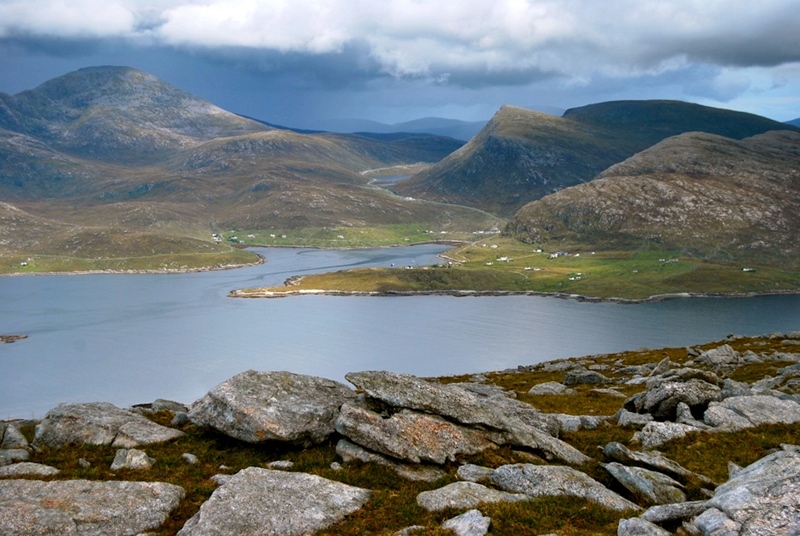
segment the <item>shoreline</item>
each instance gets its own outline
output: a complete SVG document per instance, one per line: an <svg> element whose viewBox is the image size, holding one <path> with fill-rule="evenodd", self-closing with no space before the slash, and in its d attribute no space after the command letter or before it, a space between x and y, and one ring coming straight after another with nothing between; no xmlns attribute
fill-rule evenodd
<svg viewBox="0 0 800 536"><path fill-rule="evenodd" d="M98 270L86 270L55 272L40 272L22 273L18 272L5 274L0 274L0 277L48 276L92 275L113 274L127 275L142 274L161 274L165 275L195 273L229 270L258 266L266 263L268 260L265 256L254 252L254 254L258 256L258 260L250 263L222 265L215 265L202 267L181 269L139 269L117 270L110 269Z"/></svg>
<svg viewBox="0 0 800 536"><path fill-rule="evenodd" d="M314 289L275 291L267 291L245 294L242 289L230 291L227 296L233 298L254 298L273 299L297 296L328 296L351 297L400 297L425 296L480 297L516 296L526 296L545 297L574 300L581 302L635 304L659 302L672 299L695 298L719 298L723 299L752 298L761 296L780 295L793 295L800 294L800 289L727 293L680 293L660 294L638 299L615 297L600 297L554 292L532 291L497 291L445 290L413 291L349 291Z"/></svg>

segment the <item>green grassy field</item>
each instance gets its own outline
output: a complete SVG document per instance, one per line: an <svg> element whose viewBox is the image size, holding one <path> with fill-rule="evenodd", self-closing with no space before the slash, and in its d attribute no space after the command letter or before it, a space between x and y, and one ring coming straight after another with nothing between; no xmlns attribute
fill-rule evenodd
<svg viewBox="0 0 800 536"><path fill-rule="evenodd" d="M289 288L245 289L242 293L254 295L266 290L274 292L312 289L366 292L416 291L500 291L557 293L602 298L644 299L663 294L698 293L740 293L790 291L800 288L800 272L784 270L774 266L720 262L675 255L675 252L655 251L630 252L570 250L566 245L563 250L546 250L508 238L489 237L449 251L443 255L444 260L436 266L410 269L358 269L303 277Z"/></svg>

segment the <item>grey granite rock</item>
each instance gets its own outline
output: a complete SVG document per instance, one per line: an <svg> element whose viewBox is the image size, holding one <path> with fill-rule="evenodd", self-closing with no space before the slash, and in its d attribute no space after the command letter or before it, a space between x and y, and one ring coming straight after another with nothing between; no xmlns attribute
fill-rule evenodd
<svg viewBox="0 0 800 536"><path fill-rule="evenodd" d="M122 481L102 482L79 480L45 482L34 480L0 480L0 534L19 535L47 534L93 536L134 535L159 528L184 497L184 489L171 484L154 482L130 482Z"/></svg>
<svg viewBox="0 0 800 536"><path fill-rule="evenodd" d="M618 525L617 536L669 536L671 533L653 523L639 517L640 518L621 519Z"/></svg>
<svg viewBox="0 0 800 536"><path fill-rule="evenodd" d="M709 479L703 475L698 474L688 470L676 462L665 457L660 452L654 451L641 452L632 450L617 442L611 442L604 446L603 450L604 454L608 459L630 466L632 465L652 469L672 476L685 479L690 478L696 478L705 483L711 485L716 485Z"/></svg>
<svg viewBox="0 0 800 536"><path fill-rule="evenodd" d="M584 369L574 369L567 372L563 382L565 386L580 385L585 384L594 385L611 383L612 382L609 378L598 372Z"/></svg>
<svg viewBox="0 0 800 536"><path fill-rule="evenodd" d="M286 441L306 446L324 441L334 432L334 424L340 407L344 402L355 398L355 393L343 384L327 379L284 372L259 372L251 370L235 376L218 385L194 404L189 414L189 419L198 426L210 427L234 438L251 443L260 443L268 441Z"/></svg>
<svg viewBox="0 0 800 536"><path fill-rule="evenodd" d="M0 423L0 449L5 450L20 449L24 449L29 447L28 441L14 424Z"/></svg>
<svg viewBox="0 0 800 536"><path fill-rule="evenodd" d="M484 516L478 509L472 509L458 516L447 520L442 524L442 528L451 531L457 536L483 536L488 533L489 528L491 524L491 520L488 516Z"/></svg>
<svg viewBox="0 0 800 536"><path fill-rule="evenodd" d="M96 402L77 404L61 404L47 413L41 423L37 426L33 443L34 447L44 446L57 447L70 444L107 445L125 448L168 441L183 436L182 432L156 424L142 416L119 408L109 403Z"/></svg>
<svg viewBox="0 0 800 536"><path fill-rule="evenodd" d="M459 467L456 474L459 479L464 481L475 482L491 481L491 478L494 470L490 468L472 464L464 464Z"/></svg>
<svg viewBox="0 0 800 536"><path fill-rule="evenodd" d="M527 495L520 493L511 493L495 490L478 483L462 481L453 483L438 489L422 492L417 497L417 503L423 508L429 511L438 511L448 509L464 509L473 508L481 503L517 502L531 499Z"/></svg>
<svg viewBox="0 0 800 536"><path fill-rule="evenodd" d="M652 523L658 524L667 523L674 523L679 521L688 520L696 516L705 510L706 506L706 501L689 501L680 503L660 505L654 505L647 509L640 517Z"/></svg>
<svg viewBox="0 0 800 536"><path fill-rule="evenodd" d="M201 507L198 513L190 519L178 533L179 536L221 535L253 536L267 534L275 536L299 536L320 531L338 522L348 515L360 509L370 497L371 491L307 474L250 467L230 476Z"/></svg>
<svg viewBox="0 0 800 536"><path fill-rule="evenodd" d="M650 450L655 449L674 439L678 438L685 437L687 433L700 431L697 428L684 424L669 422L662 422L652 421L645 425L642 430L634 434L634 440L639 441L645 450Z"/></svg>
<svg viewBox="0 0 800 536"><path fill-rule="evenodd" d="M634 495L651 504L672 504L686 501L686 495L682 490L683 486L678 482L662 473L635 466L629 467L616 462L603 465L605 469L620 483Z"/></svg>
<svg viewBox="0 0 800 536"><path fill-rule="evenodd" d="M156 460L148 456L145 452L135 449L119 449L116 453L110 469L111 471L115 471L123 469L132 470L146 470L151 468L154 464Z"/></svg>
<svg viewBox="0 0 800 536"><path fill-rule="evenodd" d="M435 467L424 465L408 464L391 460L381 455L367 450L360 446L350 442L345 439L341 439L337 444L336 448L336 452L342 459L346 463L357 461L364 463L374 463L383 466L388 467L393 470L400 476L411 481L419 481L432 482L444 477L448 474L444 471Z"/></svg>
<svg viewBox="0 0 800 536"><path fill-rule="evenodd" d="M553 414L549 415L558 420L562 431L575 432L583 429L592 430L596 429L604 423L609 421L614 416L594 415L581 415Z"/></svg>
<svg viewBox="0 0 800 536"><path fill-rule="evenodd" d="M528 391L528 394L535 395L561 395L574 394L576 391L567 387L562 383L550 381L535 385Z"/></svg>
<svg viewBox="0 0 800 536"><path fill-rule="evenodd" d="M16 462L20 462L25 461L29 459L30 455L28 451L23 449L8 449L6 450L0 450L0 466L5 466Z"/></svg>
<svg viewBox="0 0 800 536"><path fill-rule="evenodd" d="M26 462L17 463L0 467L0 477L34 476L52 476L57 474L60 472L57 468L50 466L36 463Z"/></svg>
<svg viewBox="0 0 800 536"><path fill-rule="evenodd" d="M651 413L656 419L665 420L674 420L677 403L682 402L693 408L701 405L703 410L709 403L720 399L721 390L718 386L696 378L685 381L666 381L654 388L648 389L641 403L640 411Z"/></svg>
<svg viewBox="0 0 800 536"><path fill-rule="evenodd" d="M642 414L631 412L623 408L615 414L618 426L628 426L640 429L650 422L654 420L653 416L648 413Z"/></svg>
<svg viewBox="0 0 800 536"><path fill-rule="evenodd" d="M504 490L514 493L524 493L530 497L551 496L571 496L583 498L609 508L620 511L641 509L637 505L618 495L584 473L566 466L543 466L528 464L503 465L494 471L492 481Z"/></svg>
<svg viewBox="0 0 800 536"><path fill-rule="evenodd" d="M695 519L694 524L703 535L725 534L727 530L745 536L781 534L800 534L800 451L790 447L767 456L742 469L726 482L717 488L714 497L707 502L707 510Z"/></svg>
<svg viewBox="0 0 800 536"><path fill-rule="evenodd" d="M704 414L704 422L711 426L728 430L736 430L765 424L784 423L792 423L800 421L800 404L790 400L784 400L773 396L755 395L728 398L717 404L711 404Z"/></svg>
<svg viewBox="0 0 800 536"><path fill-rule="evenodd" d="M341 409L340 414L336 421L336 430L351 441L376 452L414 463L420 463L424 461L442 464L448 461L455 461L456 456L463 454L475 454L497 446L492 440L494 434L454 424L438 416L403 410L387 418L366 408L351 404L344 404Z"/></svg>

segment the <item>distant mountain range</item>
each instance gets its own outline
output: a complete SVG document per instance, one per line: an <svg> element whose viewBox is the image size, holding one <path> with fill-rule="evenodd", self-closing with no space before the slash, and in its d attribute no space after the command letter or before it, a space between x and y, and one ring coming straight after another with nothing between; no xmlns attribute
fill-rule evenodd
<svg viewBox="0 0 800 536"><path fill-rule="evenodd" d="M757 257L798 261L800 128L753 115L673 101L625 101L602 103L569 110L560 117L506 105L465 144L456 138L481 125L433 118L392 125L360 124L367 132L352 134L292 130L232 114L141 71L123 67L94 67L73 72L16 95L0 94L0 255L31 253L101 256L110 251L116 256L202 251L212 247L211 232L217 229L321 229L405 224L461 230L490 229L511 218L505 233L525 241L539 243L562 241L615 248L659 247L719 258ZM427 169L392 186L394 194L373 185L373 176L406 174L411 167Z"/></svg>
<svg viewBox="0 0 800 536"><path fill-rule="evenodd" d="M318 122L316 128L327 131L345 133L374 133L379 134L402 133L421 133L449 137L463 141L467 141L478 133L485 125L487 121L475 121L471 122L452 119L429 117L393 124L389 124L363 119L347 119L323 120Z"/></svg>
<svg viewBox="0 0 800 536"><path fill-rule="evenodd" d="M431 168L395 186L394 190L400 194L479 208L499 215L510 216L527 203L567 187L590 181L603 170L668 137L691 131L699 131L739 139L773 130L797 128L754 115L675 101L618 101L596 104L569 110L559 117L510 106L502 107L481 132L461 148Z"/></svg>
<svg viewBox="0 0 800 536"><path fill-rule="evenodd" d="M0 250L68 250L81 232L143 232L142 244L173 235L210 240L212 227L253 229L375 225L403 223L437 226L443 223L488 229L497 225L498 219L471 209L403 199L371 185L365 170L426 162L437 162L463 144L455 139L425 134L403 134L386 139L348 134L303 134L279 129L233 114L169 85L147 73L124 67L95 67L73 72L16 95L0 94L0 198L4 203L0 216ZM48 228L48 240L43 241L38 229Z"/></svg>
<svg viewBox="0 0 800 536"><path fill-rule="evenodd" d="M790 125L800 127L800 118L795 119L790 121L785 122Z"/></svg>

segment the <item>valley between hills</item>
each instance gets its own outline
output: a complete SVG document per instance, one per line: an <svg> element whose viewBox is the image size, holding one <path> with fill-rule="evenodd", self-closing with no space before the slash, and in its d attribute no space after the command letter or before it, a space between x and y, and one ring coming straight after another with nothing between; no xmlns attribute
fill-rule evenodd
<svg viewBox="0 0 800 536"><path fill-rule="evenodd" d="M294 279L290 288L243 290L244 294L311 291L372 292L524 292L586 297L640 299L667 294L736 294L792 292L800 288L800 128L749 114L672 101L620 101L575 108L558 117L504 105L477 135L467 141L429 133L342 134L292 131L230 113L143 72L123 67L92 67L70 73L13 96L0 93L0 274L64 273L104 271L168 272L228 268L262 261L246 246L383 247L441 240L455 245L437 267L360 270Z"/></svg>

